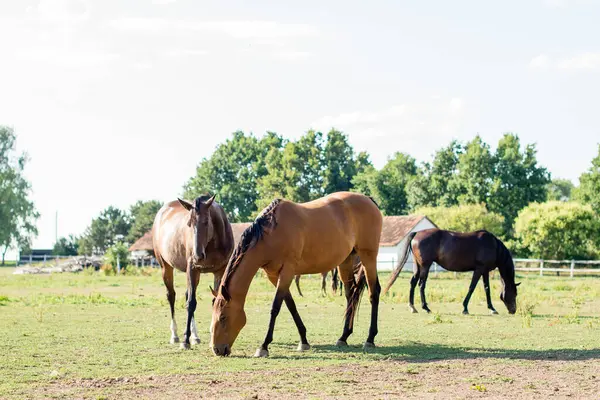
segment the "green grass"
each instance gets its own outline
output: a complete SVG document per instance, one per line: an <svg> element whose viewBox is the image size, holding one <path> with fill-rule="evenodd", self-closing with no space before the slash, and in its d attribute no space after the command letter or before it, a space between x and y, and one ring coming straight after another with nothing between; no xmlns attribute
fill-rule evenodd
<svg viewBox="0 0 600 400"><path fill-rule="evenodd" d="M271 357L266 360L251 357L265 335L274 288L260 275L252 284L246 308L248 322L234 345L232 357L215 358L208 348L211 296L207 286L212 284L212 276L202 276L199 288L199 302L196 314L202 344L187 352L169 344L169 312L160 272L135 276L107 276L97 273L38 275L12 275L13 269L0 269L0 398L30 398L51 382L70 382L79 379L156 376L195 373L218 377L227 372L276 371L291 369L313 376L306 384L312 386L322 378L318 369L333 366L367 366L385 362L405 362L403 372L409 375L418 374L424 363L474 359L505 363L545 360L597 360L600 356L599 342L600 332L600 280L593 278L522 277L518 300L519 312L511 317L499 299L500 281L492 279L493 302L500 315L488 315L482 286L478 287L470 302L470 316L461 316L462 303L471 276L464 274L455 279L449 274L430 278L427 289L429 306L434 313L410 315L407 305L408 275L402 275L388 295L382 298L376 349L364 353L361 346L367 336L370 311L368 296L364 296L354 332L349 340L350 348L341 350L333 346L341 332L345 300L337 296L322 297L319 292L320 276L304 276L301 283L305 298L300 298L293 289L298 309L308 329L308 337L313 349L305 353L295 352L298 335L289 313L284 307L277 322L274 342L270 347ZM183 302L185 282L184 274L176 274L178 335L183 338L185 310ZM345 383L331 379L322 393L334 395ZM490 382L471 383L475 391L490 391ZM498 382L512 382L513 378L504 371ZM381 281L387 281L387 274L381 274Z"/></svg>

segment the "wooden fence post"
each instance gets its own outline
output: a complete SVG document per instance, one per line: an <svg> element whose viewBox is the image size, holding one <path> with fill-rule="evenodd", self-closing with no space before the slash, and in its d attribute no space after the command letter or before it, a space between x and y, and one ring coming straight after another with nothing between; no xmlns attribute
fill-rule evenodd
<svg viewBox="0 0 600 400"><path fill-rule="evenodd" d="M540 276L543 276L544 260L541 260L540 265Z"/></svg>
<svg viewBox="0 0 600 400"><path fill-rule="evenodd" d="M573 260L571 260L570 269L570 277L572 278L574 277L575 261Z"/></svg>

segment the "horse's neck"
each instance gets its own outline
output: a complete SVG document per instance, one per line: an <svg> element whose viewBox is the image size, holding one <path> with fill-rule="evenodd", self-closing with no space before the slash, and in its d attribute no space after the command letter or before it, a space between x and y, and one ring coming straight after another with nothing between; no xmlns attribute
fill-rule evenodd
<svg viewBox="0 0 600 400"><path fill-rule="evenodd" d="M232 298L240 301L243 306L252 281L261 264L254 255L254 253L251 249L250 252L245 254L244 255L240 263L232 273L227 284L227 289Z"/></svg>
<svg viewBox="0 0 600 400"><path fill-rule="evenodd" d="M499 266L498 267L499 272L502 279L505 284L514 284L515 273L514 266L512 259L506 259L504 263L503 263Z"/></svg>

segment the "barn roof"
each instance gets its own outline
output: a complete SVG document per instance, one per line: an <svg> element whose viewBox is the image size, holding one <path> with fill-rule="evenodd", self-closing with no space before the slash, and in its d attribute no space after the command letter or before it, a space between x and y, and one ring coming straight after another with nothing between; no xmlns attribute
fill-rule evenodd
<svg viewBox="0 0 600 400"><path fill-rule="evenodd" d="M380 242L380 246L397 246L411 230L420 222L428 217L420 215L411 215L409 216L384 216L382 231ZM137 251L144 250L153 251L152 234L151 229L130 247L128 251ZM231 223L235 244L237 245L245 229L249 227L252 223Z"/></svg>
<svg viewBox="0 0 600 400"><path fill-rule="evenodd" d="M151 230L147 232L143 235L143 236L130 246L129 250L130 252L137 251L141 251L145 250L149 251L153 251L152 231Z"/></svg>
<svg viewBox="0 0 600 400"><path fill-rule="evenodd" d="M384 216L381 236L380 241L380 246L390 247L398 245L412 230L416 225L424 219L429 219L425 216L421 215L410 215L408 216ZM431 223L434 227L435 224Z"/></svg>

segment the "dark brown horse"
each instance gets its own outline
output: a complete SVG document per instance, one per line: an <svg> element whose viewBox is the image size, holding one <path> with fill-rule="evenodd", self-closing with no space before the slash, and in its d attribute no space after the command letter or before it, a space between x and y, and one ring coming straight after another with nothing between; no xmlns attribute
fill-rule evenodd
<svg viewBox="0 0 600 400"><path fill-rule="evenodd" d="M489 278L489 273L497 267L500 273L503 289L500 298L505 304L510 314L514 314L516 310L517 287L520 283L515 284L515 272L513 260L509 251L501 241L491 233L484 230L466 233L452 232L435 228L412 233L409 235L405 250L384 291L385 294L395 281L407 260L411 249L414 256L414 273L410 283L409 307L413 313L417 312L414 306L414 296L415 286L419 283L423 311L431 312L425 299L425 289L430 267L434 261L447 270L458 272L474 271L468 293L463 302L463 314L468 314L468 304L471 296L480 278L482 276L487 300L487 305L492 314L497 314L491 301Z"/></svg>
<svg viewBox="0 0 600 400"><path fill-rule="evenodd" d="M228 260L232 253L234 245L232 228L222 207L214 200L214 196L205 195L196 198L194 203L179 199L165 204L156 215L152 231L153 241L153 246L156 258L161 265L163 280L167 290L167 296L171 311L171 343L178 343L177 327L174 316L175 294L173 278L173 267L187 274L187 284L186 299L188 314L184 339L180 347L190 349L190 334L195 345L200 342L194 317L196 306L196 289L199 281L200 273L213 273L215 285L219 284Z"/></svg>
<svg viewBox="0 0 600 400"><path fill-rule="evenodd" d="M276 318L284 301L292 316L300 336L299 351L308 350L310 346L306 338L306 329L299 315L289 289L296 275L323 273L337 267L346 292L347 306L343 333L337 342L337 346L347 346L347 339L353 331L353 321L363 288L368 285L371 303L371 325L365 347L373 347L377 328L380 287L377 275L377 258L382 225L382 216L376 204L369 197L355 193L338 192L310 202L301 204L283 200L275 200L264 210L244 233L230 260L214 303L211 330L211 345L215 355L224 356L230 354L231 348L246 321L244 306L250 285L258 269L263 268L272 284L277 287L272 307L268 331L263 343L255 355L262 357L268 356L268 346L272 341ZM362 266L358 280L354 277L353 254L360 256Z"/></svg>

